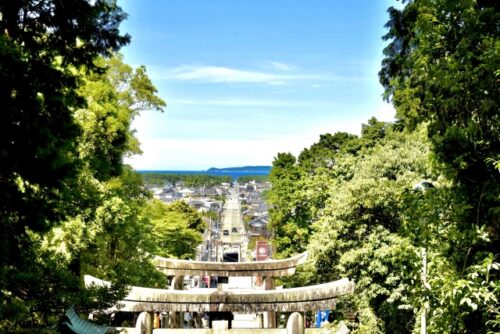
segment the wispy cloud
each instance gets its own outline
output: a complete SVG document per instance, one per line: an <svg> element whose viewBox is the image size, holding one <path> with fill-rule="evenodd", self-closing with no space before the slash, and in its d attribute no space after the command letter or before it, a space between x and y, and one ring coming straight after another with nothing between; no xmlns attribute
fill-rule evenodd
<svg viewBox="0 0 500 334"><path fill-rule="evenodd" d="M301 100L299 101L295 100L249 99L228 98L222 99L205 99L200 98L198 99L173 99L169 101L171 106L179 105L188 106L204 106L227 107L265 107L278 108L283 107L288 108L292 107L313 108L322 108L329 109L341 107L343 106L341 104L330 101L315 101Z"/></svg>
<svg viewBox="0 0 500 334"><path fill-rule="evenodd" d="M341 76L330 73L315 73L303 71L293 65L272 61L267 63L268 70L250 70L226 67L222 66L181 66L173 68L152 68L150 77L157 80L172 80L189 81L203 83L232 83L270 85L283 85L295 83L302 83L306 82L310 84L320 86L319 83L330 82L356 82L365 81L370 78L363 77L345 76Z"/></svg>
<svg viewBox="0 0 500 334"><path fill-rule="evenodd" d="M172 71L172 78L180 80L185 80L202 81L216 83L254 83L272 85L280 85L293 80L314 79L309 76L305 77L301 75L287 75L254 71L243 70L224 67L210 66L204 66L202 67L182 67Z"/></svg>
<svg viewBox="0 0 500 334"><path fill-rule="evenodd" d="M281 71L291 71L297 69L297 67L293 65L275 61L269 61L268 63L272 69L278 70Z"/></svg>
<svg viewBox="0 0 500 334"><path fill-rule="evenodd" d="M298 72L294 70L292 66L282 63L274 63L275 72L271 71L267 72L263 71L246 70L219 66L181 66L168 71L164 75L160 75L159 79L190 81L214 83L248 83L268 85L280 85L289 84L295 82L311 82L334 81L355 81L364 80L364 78L341 77L326 73L322 74ZM280 72L276 73L277 67L281 67ZM284 74L285 68L287 69Z"/></svg>

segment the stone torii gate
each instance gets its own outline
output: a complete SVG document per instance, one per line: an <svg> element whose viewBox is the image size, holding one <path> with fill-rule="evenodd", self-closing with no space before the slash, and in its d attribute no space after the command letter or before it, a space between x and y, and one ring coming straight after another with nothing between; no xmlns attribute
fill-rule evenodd
<svg viewBox="0 0 500 334"><path fill-rule="evenodd" d="M307 258L307 252L284 260L271 260L259 262L233 262L227 263L192 261L155 257L154 261L157 268L169 276L174 276L171 289L157 289L138 287L132 287L128 295L118 303L120 307L115 310L130 312L170 312L175 327L179 327L179 312L238 312L245 313L264 312L268 319L267 328L276 328L275 312L295 312L335 308L336 298L354 291L354 282L345 279L318 285L288 289L274 290L273 277L280 277L294 274L297 265L304 263ZM265 277L265 290L226 290L210 288L183 290L182 284L184 275L197 275L227 277ZM85 280L86 285L110 285L105 281L86 275ZM295 322L304 324L300 314L295 313L293 319L300 319Z"/></svg>
<svg viewBox="0 0 500 334"><path fill-rule="evenodd" d="M293 275L297 266L306 262L308 253L305 252L290 258L281 260L272 260L252 262L211 262L184 260L175 259L156 256L154 259L154 263L157 269L161 271L168 276L200 275L207 276L234 277L280 277Z"/></svg>
<svg viewBox="0 0 500 334"><path fill-rule="evenodd" d="M263 277L265 290L275 290L274 278L293 275L297 266L303 264L307 259L308 253L305 252L287 259L250 262L213 262L182 260L155 256L154 261L156 268L164 273L168 276L174 276L171 287L174 289L183 289L182 283L185 275L217 276L218 277ZM264 327L269 328L276 328L276 323L275 310L268 310L264 315ZM174 315L172 320L176 323L178 316Z"/></svg>
<svg viewBox="0 0 500 334"><path fill-rule="evenodd" d="M127 296L118 303L120 306L119 310L126 312L213 312L258 312L273 311L290 312L323 309L331 309L335 307L337 297L354 292L354 283L346 278L328 283L304 287L275 290L247 290L227 291L211 288L188 290L159 289L138 287L133 286ZM85 280L86 285L106 286L111 283L86 275Z"/></svg>

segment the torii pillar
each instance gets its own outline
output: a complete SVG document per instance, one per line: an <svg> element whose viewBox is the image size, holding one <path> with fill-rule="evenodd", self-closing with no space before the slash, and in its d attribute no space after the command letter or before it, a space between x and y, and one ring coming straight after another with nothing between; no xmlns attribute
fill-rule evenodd
<svg viewBox="0 0 500 334"><path fill-rule="evenodd" d="M304 320L303 316L299 313L295 312L290 315L290 316L287 322L287 334L304 334L305 332L304 324Z"/></svg>
<svg viewBox="0 0 500 334"><path fill-rule="evenodd" d="M183 320L183 313L181 312L170 312L169 327L170 328L182 328ZM171 288L175 290L183 290L184 288L183 284L184 278L184 276L174 276L171 283Z"/></svg>
<svg viewBox="0 0 500 334"><path fill-rule="evenodd" d="M268 311L266 312L265 312L263 316L264 316L264 328L276 328L276 311ZM265 290L275 290L275 285L274 280L272 276L267 276L264 282L265 286Z"/></svg>

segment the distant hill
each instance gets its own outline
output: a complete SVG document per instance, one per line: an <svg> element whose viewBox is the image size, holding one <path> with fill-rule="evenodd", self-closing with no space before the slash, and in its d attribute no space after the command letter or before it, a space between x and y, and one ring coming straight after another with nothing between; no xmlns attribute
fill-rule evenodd
<svg viewBox="0 0 500 334"><path fill-rule="evenodd" d="M270 166L245 166L241 167L235 167L221 168L217 168L213 167L208 169L207 172L248 172L248 173L252 172L256 172L260 174L262 173L266 173L266 174L270 172L272 167Z"/></svg>

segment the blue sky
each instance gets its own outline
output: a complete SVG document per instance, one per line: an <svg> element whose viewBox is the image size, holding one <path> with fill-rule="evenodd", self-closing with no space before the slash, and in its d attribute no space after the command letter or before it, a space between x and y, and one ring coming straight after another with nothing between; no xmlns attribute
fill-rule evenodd
<svg viewBox="0 0 500 334"><path fill-rule="evenodd" d="M133 66L145 65L149 75L167 105L164 113L145 111L133 122L144 153L125 160L137 169L178 169L199 170L208 168L250 165L270 165L278 152L290 152L296 155L319 139L320 134L339 131L359 133L362 123L374 116L382 120L392 120L394 109L381 100L382 89L377 76L382 58L384 25L388 17L386 10L395 1L383 0L299 0L126 0L118 2L130 16L120 29L132 35L132 44L122 49L126 62Z"/></svg>

